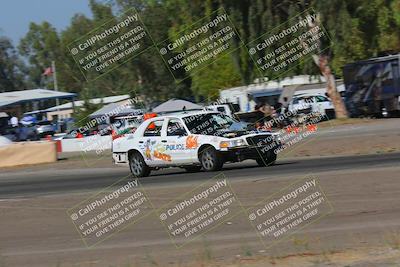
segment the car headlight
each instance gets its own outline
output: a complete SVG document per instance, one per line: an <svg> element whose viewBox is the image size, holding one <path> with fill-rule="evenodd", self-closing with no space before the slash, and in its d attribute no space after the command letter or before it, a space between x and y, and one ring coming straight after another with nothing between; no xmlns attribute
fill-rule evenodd
<svg viewBox="0 0 400 267"><path fill-rule="evenodd" d="M220 143L220 148L227 148L238 147L246 145L245 141L243 140L245 139L236 139L238 140L222 141Z"/></svg>
<svg viewBox="0 0 400 267"><path fill-rule="evenodd" d="M237 140L233 140L232 142L232 146L237 147L241 146L245 146L246 144L245 140L243 139L239 139Z"/></svg>

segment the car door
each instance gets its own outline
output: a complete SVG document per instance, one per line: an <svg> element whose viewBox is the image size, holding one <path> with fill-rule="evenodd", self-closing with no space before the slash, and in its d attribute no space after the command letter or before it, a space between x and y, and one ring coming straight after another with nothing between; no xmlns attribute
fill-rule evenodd
<svg viewBox="0 0 400 267"><path fill-rule="evenodd" d="M189 135L181 120L177 118L169 118L167 124L165 134L162 139L165 145L166 151L171 156L173 164L186 164L192 162L192 157L193 149L187 149L186 142L187 144L187 139Z"/></svg>
<svg viewBox="0 0 400 267"><path fill-rule="evenodd" d="M304 99L301 97L294 97L290 105L289 106L289 110L292 112L296 112L300 113L301 112L307 108L309 107L307 106L306 105Z"/></svg>
<svg viewBox="0 0 400 267"><path fill-rule="evenodd" d="M324 115L326 114L326 110L333 109L333 106L330 100L324 96L316 96L316 101L319 107L319 109L320 113Z"/></svg>
<svg viewBox="0 0 400 267"><path fill-rule="evenodd" d="M146 164L150 166L162 166L167 165L171 162L170 157L164 153L164 144L161 136L163 125L166 119L158 119L150 122L147 126L143 132L142 138L141 136L138 141L139 148L142 150Z"/></svg>

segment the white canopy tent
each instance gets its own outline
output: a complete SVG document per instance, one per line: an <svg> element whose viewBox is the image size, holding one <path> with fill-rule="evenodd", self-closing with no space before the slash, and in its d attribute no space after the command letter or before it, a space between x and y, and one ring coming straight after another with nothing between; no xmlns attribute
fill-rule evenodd
<svg viewBox="0 0 400 267"><path fill-rule="evenodd" d="M200 110L204 108L200 105L193 103L192 102L180 99L171 99L167 101L154 108L153 109L152 111L156 113L165 113L181 111L196 110Z"/></svg>

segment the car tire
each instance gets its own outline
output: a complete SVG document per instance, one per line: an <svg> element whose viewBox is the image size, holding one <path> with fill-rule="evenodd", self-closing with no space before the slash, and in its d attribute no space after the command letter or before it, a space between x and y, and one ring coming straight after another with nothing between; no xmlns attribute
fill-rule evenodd
<svg viewBox="0 0 400 267"><path fill-rule="evenodd" d="M191 173L193 172L197 172L201 170L202 166L185 166L187 167L183 167L186 171L187 172Z"/></svg>
<svg viewBox="0 0 400 267"><path fill-rule="evenodd" d="M146 164L142 155L138 152L135 152L131 154L129 158L129 164L130 170L133 176L136 177L145 177L149 176L151 171L150 167Z"/></svg>
<svg viewBox="0 0 400 267"><path fill-rule="evenodd" d="M26 138L30 140L28 141L39 141L40 139L40 135L36 133L34 133L30 135Z"/></svg>
<svg viewBox="0 0 400 267"><path fill-rule="evenodd" d="M210 146L208 146L203 149L200 153L200 157L199 157L201 165L205 171L217 171L221 169L223 165L223 162L218 152L214 147Z"/></svg>
<svg viewBox="0 0 400 267"><path fill-rule="evenodd" d="M277 157L277 154L273 153L266 153L268 154L263 154L263 156L256 159L257 162L260 167L264 167L274 165L276 161Z"/></svg>

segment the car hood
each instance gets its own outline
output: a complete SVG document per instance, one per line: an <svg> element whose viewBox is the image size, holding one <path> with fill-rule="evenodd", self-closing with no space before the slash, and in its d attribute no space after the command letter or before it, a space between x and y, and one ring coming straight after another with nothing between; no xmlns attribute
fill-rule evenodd
<svg viewBox="0 0 400 267"><path fill-rule="evenodd" d="M273 134L269 131L261 131L254 129L254 128L253 124L246 123L242 122L238 122L231 125L230 128L217 130L213 135L220 137L229 138L233 138L245 136L250 136L262 134L267 135Z"/></svg>
<svg viewBox="0 0 400 267"><path fill-rule="evenodd" d="M245 130L239 131L226 130L222 131L218 131L213 135L220 137L229 138L234 138L246 136L265 135L276 135L276 134L269 131L261 131L255 130L251 131L249 130L243 131Z"/></svg>

